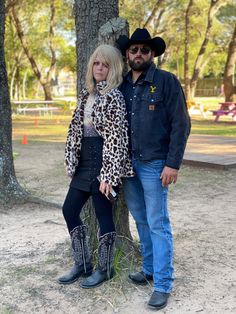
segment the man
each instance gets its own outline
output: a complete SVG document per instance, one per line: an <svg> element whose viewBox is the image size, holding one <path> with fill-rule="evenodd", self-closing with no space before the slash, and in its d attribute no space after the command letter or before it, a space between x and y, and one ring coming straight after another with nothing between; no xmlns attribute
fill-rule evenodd
<svg viewBox="0 0 236 314"><path fill-rule="evenodd" d="M145 284L153 279L154 291L148 303L149 307L159 310L166 306L173 283L173 245L172 234L167 205L168 185L177 181L178 171L181 164L187 140L190 130L190 121L183 92L180 83L173 74L156 68L153 62L154 57L162 55L166 47L163 39L159 37L152 38L147 30L137 28L130 38L122 36L118 39L117 44L127 59L131 70L125 77L121 87L126 102L128 115L130 144L133 166L136 173L135 177L124 179L124 194L129 209L136 223L141 245L142 262L142 271L129 274L129 278L136 284Z"/></svg>

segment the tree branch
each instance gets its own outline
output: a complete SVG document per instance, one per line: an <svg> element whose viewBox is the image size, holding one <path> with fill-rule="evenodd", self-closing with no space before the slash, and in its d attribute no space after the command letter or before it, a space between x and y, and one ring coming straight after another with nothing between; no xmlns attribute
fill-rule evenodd
<svg viewBox="0 0 236 314"><path fill-rule="evenodd" d="M142 27L147 28L149 27L151 23L154 19L155 18L160 6L164 3L164 0L158 0L154 6L152 11L150 15L144 24L145 25ZM163 13L159 15L160 20L161 18L161 16ZM164 10L165 12L165 9Z"/></svg>

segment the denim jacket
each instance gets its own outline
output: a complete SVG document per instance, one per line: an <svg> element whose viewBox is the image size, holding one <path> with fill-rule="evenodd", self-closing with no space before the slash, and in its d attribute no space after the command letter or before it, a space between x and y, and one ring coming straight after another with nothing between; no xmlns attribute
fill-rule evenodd
<svg viewBox="0 0 236 314"><path fill-rule="evenodd" d="M156 68L153 62L146 72L142 74L134 84L132 81L131 71L127 74L120 88L125 98L127 108L129 125L130 147L134 158L143 161L148 161L156 159L162 159L166 160L166 165L172 168L179 169L182 161L185 148L191 125L184 95L182 88L176 76L168 72Z"/></svg>

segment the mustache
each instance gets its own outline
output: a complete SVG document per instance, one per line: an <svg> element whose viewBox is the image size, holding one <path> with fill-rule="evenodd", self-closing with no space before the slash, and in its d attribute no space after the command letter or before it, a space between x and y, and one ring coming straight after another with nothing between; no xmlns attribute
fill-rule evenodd
<svg viewBox="0 0 236 314"><path fill-rule="evenodd" d="M144 61L145 60L141 57L137 57L133 60L135 61L136 60L140 60Z"/></svg>

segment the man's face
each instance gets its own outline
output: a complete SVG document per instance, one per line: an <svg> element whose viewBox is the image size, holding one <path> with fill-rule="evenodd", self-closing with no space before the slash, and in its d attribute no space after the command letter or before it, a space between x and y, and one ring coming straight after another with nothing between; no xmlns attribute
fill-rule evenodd
<svg viewBox="0 0 236 314"><path fill-rule="evenodd" d="M153 60L154 56L154 52L152 51L150 47L144 44L133 44L135 45L131 45L127 51L126 55L130 66L132 70L137 71L143 71L147 69Z"/></svg>

